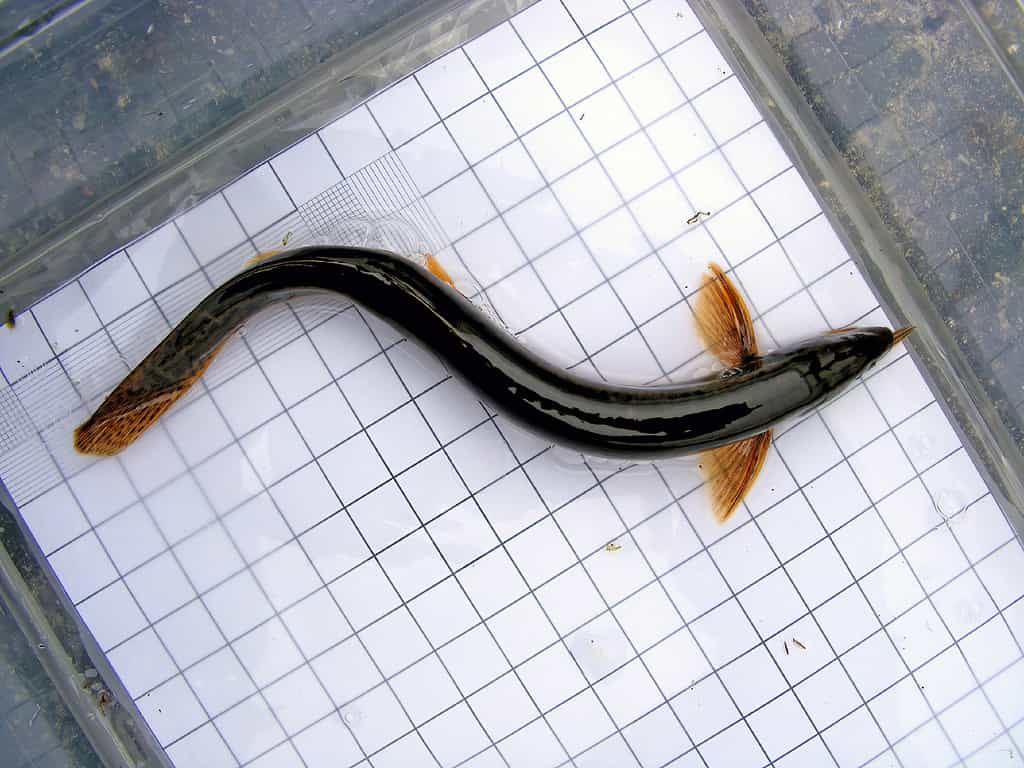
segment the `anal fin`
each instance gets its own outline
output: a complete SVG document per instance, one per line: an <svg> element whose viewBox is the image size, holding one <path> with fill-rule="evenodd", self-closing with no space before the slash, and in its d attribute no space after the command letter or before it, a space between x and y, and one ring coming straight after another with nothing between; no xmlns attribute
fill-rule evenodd
<svg viewBox="0 0 1024 768"><path fill-rule="evenodd" d="M772 438L772 431L768 430L752 437L703 452L700 456L700 465L710 493L713 513L718 522L723 522L729 518L754 483L765 461Z"/></svg>
<svg viewBox="0 0 1024 768"><path fill-rule="evenodd" d="M743 297L730 279L716 263L709 264L709 273L702 277L702 288L698 295L695 306L696 324L705 345L724 366L733 367L758 354L758 346L750 314Z"/></svg>

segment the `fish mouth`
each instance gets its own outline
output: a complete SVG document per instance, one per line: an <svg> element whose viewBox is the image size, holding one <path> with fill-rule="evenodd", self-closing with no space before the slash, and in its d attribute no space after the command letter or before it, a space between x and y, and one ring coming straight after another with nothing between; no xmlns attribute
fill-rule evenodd
<svg viewBox="0 0 1024 768"><path fill-rule="evenodd" d="M905 339L915 330L915 326L911 325L894 330L892 333L893 335L893 346L897 345Z"/></svg>

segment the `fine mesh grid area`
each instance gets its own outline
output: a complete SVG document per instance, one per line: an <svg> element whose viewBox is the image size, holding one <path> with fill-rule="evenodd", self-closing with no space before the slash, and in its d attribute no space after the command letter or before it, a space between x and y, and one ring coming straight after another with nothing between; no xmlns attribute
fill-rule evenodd
<svg viewBox="0 0 1024 768"><path fill-rule="evenodd" d="M21 316L0 345L1 475L55 574L176 767L193 766L670 766L877 766L1014 765L1023 739L1024 553L911 359L900 349L842 398L801 422L782 425L758 485L727 525L713 524L693 461L633 467L588 463L533 441L481 406L432 357L359 308L341 301L285 306L248 324L185 401L124 455L99 462L72 453L69 431L193 304L257 252L324 238L374 238L412 255L429 251L476 288L523 342L589 376L636 383L683 379L711 365L694 334L690 299L709 260L727 266L750 303L763 348L830 327L888 321L805 185L688 6L680 0L544 0L450 54L255 169L203 204L113 255Z"/></svg>

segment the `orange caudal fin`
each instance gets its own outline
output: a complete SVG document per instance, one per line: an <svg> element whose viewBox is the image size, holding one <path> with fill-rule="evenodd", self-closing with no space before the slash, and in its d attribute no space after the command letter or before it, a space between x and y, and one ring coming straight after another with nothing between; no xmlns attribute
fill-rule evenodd
<svg viewBox="0 0 1024 768"><path fill-rule="evenodd" d="M717 264L712 263L702 279L702 287L696 300L695 311L697 328L706 346L722 364L731 367L738 365L745 359L757 355L758 347L752 321L745 302L735 285Z"/></svg>
<svg viewBox="0 0 1024 768"><path fill-rule="evenodd" d="M700 453L700 466L709 490L713 514L719 523L725 522L733 513L754 483L765 461L773 437L770 430L753 437Z"/></svg>
<svg viewBox="0 0 1024 768"><path fill-rule="evenodd" d="M260 252L244 262L243 269L247 269L257 264L274 257L283 252L278 250L274 250L272 251Z"/></svg>
<svg viewBox="0 0 1024 768"><path fill-rule="evenodd" d="M433 254L427 254L425 258L425 266L433 275L453 288L455 288L455 282L447 271Z"/></svg>
<svg viewBox="0 0 1024 768"><path fill-rule="evenodd" d="M90 418L74 430L74 447L79 453L102 456L112 456L119 453L135 441L187 392L208 368L225 344L221 343L185 378L168 387L150 390L145 385L148 372L148 358L141 363L111 392Z"/></svg>

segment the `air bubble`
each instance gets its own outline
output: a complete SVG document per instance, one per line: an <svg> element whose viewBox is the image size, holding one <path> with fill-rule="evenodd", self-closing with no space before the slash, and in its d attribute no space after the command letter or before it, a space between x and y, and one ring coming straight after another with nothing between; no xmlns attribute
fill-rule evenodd
<svg viewBox="0 0 1024 768"><path fill-rule="evenodd" d="M944 520L949 521L962 511L965 505L962 494L958 491L954 489L943 489L934 494L934 505L937 511Z"/></svg>
<svg viewBox="0 0 1024 768"><path fill-rule="evenodd" d="M965 626L974 626L979 623L983 613L983 606L979 603L975 601L967 601L965 600L958 605L958 611L962 621Z"/></svg>
<svg viewBox="0 0 1024 768"><path fill-rule="evenodd" d="M599 677L603 674L607 666L606 654L600 637L587 633L579 633L571 640L569 649L572 655L587 676L592 678Z"/></svg>
<svg viewBox="0 0 1024 768"><path fill-rule="evenodd" d="M342 718L347 725L352 726L362 722L363 718L362 712L356 708L351 708L342 713Z"/></svg>
<svg viewBox="0 0 1024 768"><path fill-rule="evenodd" d="M905 443L909 457L915 464L920 464L932 451L934 445L934 441L929 435L923 434L916 434L907 439Z"/></svg>

